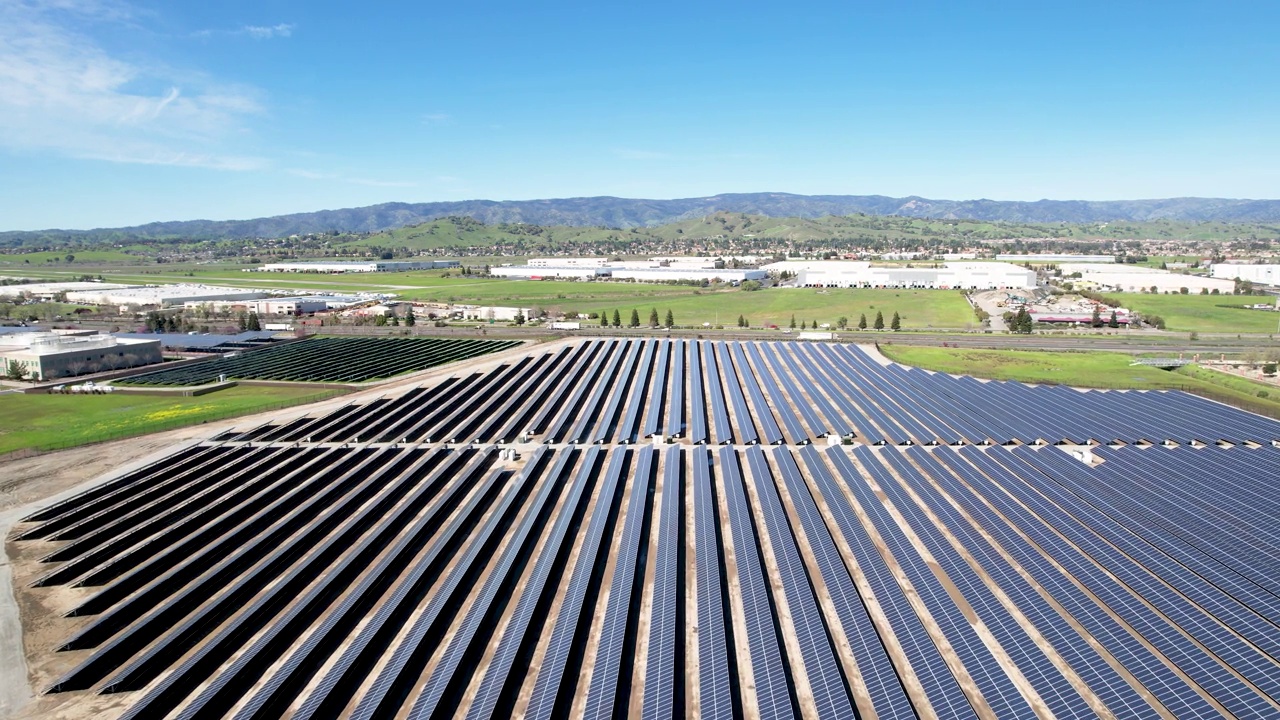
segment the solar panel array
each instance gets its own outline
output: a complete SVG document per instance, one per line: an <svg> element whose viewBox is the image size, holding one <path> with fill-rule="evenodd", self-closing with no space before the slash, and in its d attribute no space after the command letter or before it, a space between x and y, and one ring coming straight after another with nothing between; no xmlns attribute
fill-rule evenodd
<svg viewBox="0 0 1280 720"><path fill-rule="evenodd" d="M232 379L356 383L434 367L442 364L468 359L518 346L520 341L466 339L410 338L321 337L276 345L234 356L223 356L176 368L162 369L117 380L115 384L153 386L195 386L216 382L221 375Z"/></svg>
<svg viewBox="0 0 1280 720"><path fill-rule="evenodd" d="M130 717L622 717L1115 717L1280 717L1279 423L1179 393L1083 391L975 381L887 365L853 346L621 339L578 342L311 417L228 431L34 513L16 527L15 540L45 553L33 595L68 586L66 669L48 688L52 700L102 693L95 707ZM517 440L518 461L497 452Z"/></svg>

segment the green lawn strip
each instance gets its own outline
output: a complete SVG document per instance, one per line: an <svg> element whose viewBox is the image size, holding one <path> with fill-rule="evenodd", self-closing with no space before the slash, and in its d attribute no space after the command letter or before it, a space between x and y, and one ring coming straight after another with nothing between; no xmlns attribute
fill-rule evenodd
<svg viewBox="0 0 1280 720"><path fill-rule="evenodd" d="M975 377L1035 383L1049 383L1083 387L1111 389L1181 390L1280 419L1280 392L1270 391L1265 398L1256 394L1268 386L1229 376L1215 377L1222 374L1190 366L1173 372L1152 367L1130 365L1132 357L1128 354L1091 351L1064 352L1056 351L985 350L880 345L881 352L896 362L938 372L970 375Z"/></svg>
<svg viewBox="0 0 1280 720"><path fill-rule="evenodd" d="M1248 304L1274 304L1274 298L1266 296L1228 295L1181 295L1130 293L1107 293L1107 298L1144 315L1158 315L1164 319L1168 330L1192 332L1233 333L1276 333L1280 324L1280 312L1244 308Z"/></svg>
<svg viewBox="0 0 1280 720"><path fill-rule="evenodd" d="M239 386L196 397L143 395L120 393L105 395L0 394L0 454L30 447L43 450L61 449L102 441L139 435L321 400L336 395L337 391L318 391L312 387L294 387Z"/></svg>

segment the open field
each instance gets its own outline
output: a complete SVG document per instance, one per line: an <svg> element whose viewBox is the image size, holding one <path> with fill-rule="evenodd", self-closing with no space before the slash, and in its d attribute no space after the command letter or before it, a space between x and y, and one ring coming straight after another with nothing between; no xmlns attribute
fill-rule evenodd
<svg viewBox="0 0 1280 720"><path fill-rule="evenodd" d="M1276 333L1280 324L1280 313L1248 309L1243 305L1258 303L1275 303L1275 298L1271 296L1219 295L1182 295L1127 293L1106 293L1108 299L1145 315L1158 315L1164 318L1168 330L1193 332L1242 333Z"/></svg>
<svg viewBox="0 0 1280 720"><path fill-rule="evenodd" d="M895 345L881 345L881 352L895 362L934 371L993 379L1037 383L1063 384L1079 387L1152 390L1165 389L1183 390L1275 417L1280 417L1280 392L1259 383L1191 366L1172 371L1143 366L1131 366L1132 356L1120 353L1086 351L1074 352L963 349Z"/></svg>
<svg viewBox="0 0 1280 720"><path fill-rule="evenodd" d="M239 386L198 397L171 397L120 393L108 395L67 395L6 393L0 396L0 454L26 448L61 449L111 439L143 434L317 400L334 395L336 391L319 391L311 387L288 388L284 387Z"/></svg>
<svg viewBox="0 0 1280 720"><path fill-rule="evenodd" d="M687 290L682 295L646 297L637 293L620 302L616 298L591 301L576 298L550 302L543 307L583 313L620 310L624 324L633 308L639 311L642 322L647 322L651 309L656 308L663 319L668 309L672 311L677 326L697 326L706 323L735 327L737 316L742 315L755 327L772 324L787 328L793 314L797 323L829 323L834 327L840 316L847 317L851 331L856 326L860 314L865 313L869 327L874 323L876 311L882 311L887 328L894 312L900 313L903 327L910 329L945 328L964 328L977 323L969 304L958 292L917 290L830 289L823 291L801 288L776 288L750 292L733 289L717 292Z"/></svg>

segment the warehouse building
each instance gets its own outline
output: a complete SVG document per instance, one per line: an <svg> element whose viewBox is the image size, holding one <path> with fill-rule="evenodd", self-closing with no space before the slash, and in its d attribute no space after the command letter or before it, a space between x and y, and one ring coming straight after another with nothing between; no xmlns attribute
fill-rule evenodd
<svg viewBox="0 0 1280 720"><path fill-rule="evenodd" d="M1088 255L1066 254L997 254L996 259L1000 261L1026 263L1115 263L1116 259L1114 255Z"/></svg>
<svg viewBox="0 0 1280 720"><path fill-rule="evenodd" d="M469 321L500 322L514 322L519 316L529 320L532 312L531 308L493 306L478 306L454 305L451 309L451 313Z"/></svg>
<svg viewBox="0 0 1280 720"><path fill-rule="evenodd" d="M1002 289L1028 289L1037 287L1036 272L1006 263L982 262L948 262L939 267L872 266L870 262L854 261L782 261L764 267L769 272L789 272L795 274L798 286L808 287L863 288L964 289L969 290Z"/></svg>
<svg viewBox="0 0 1280 720"><path fill-rule="evenodd" d="M324 297L305 297L271 298L256 301L251 304L253 309L259 316L272 315L289 315L296 316L322 312L329 309L329 304Z"/></svg>
<svg viewBox="0 0 1280 720"><path fill-rule="evenodd" d="M30 379L44 381L118 369L154 364L162 361L160 339L119 338L106 334L69 334L36 332L0 335L0 362L6 372L16 363Z"/></svg>
<svg viewBox="0 0 1280 720"><path fill-rule="evenodd" d="M1229 280L1237 279L1259 284L1276 286L1280 285L1280 265L1274 264L1216 264L1211 266L1211 277Z"/></svg>
<svg viewBox="0 0 1280 720"><path fill-rule="evenodd" d="M67 302L95 305L118 305L123 311L144 308L183 306L187 303L196 303L220 301L247 301L268 297L268 293L257 290L189 284L176 284L157 286L131 287L120 289L99 289L70 292L66 294Z"/></svg>
<svg viewBox="0 0 1280 720"><path fill-rule="evenodd" d="M747 280L761 280L767 278L768 274L764 269L741 269L682 267L656 267L640 268L613 268L612 277L616 280L630 280L644 282L693 281L722 282L741 282Z"/></svg>
<svg viewBox="0 0 1280 720"><path fill-rule="evenodd" d="M608 257L587 257L585 258L532 258L527 261L528 267L545 268L593 268L605 267L611 263Z"/></svg>
<svg viewBox="0 0 1280 720"><path fill-rule="evenodd" d="M92 282L79 282L70 282L32 283L14 285L0 286L0 298L17 298L28 297L39 300L52 300L64 293L118 290L139 287L132 285Z"/></svg>
<svg viewBox="0 0 1280 720"><path fill-rule="evenodd" d="M490 268L490 275L497 277L538 280L555 278L581 280L590 280L600 277L607 277L612 273L609 268L594 266L559 265L553 266L534 266L530 265L516 266L505 265Z"/></svg>
<svg viewBox="0 0 1280 720"><path fill-rule="evenodd" d="M1153 288L1160 293L1178 293L1185 287L1189 293L1199 294L1203 291L1225 293L1232 293L1235 285L1233 281L1209 277L1174 273L1164 270L1127 264L1063 264L1058 267L1066 279L1079 273L1080 279L1086 282L1096 283L1099 288L1125 292L1150 292Z"/></svg>
<svg viewBox="0 0 1280 720"><path fill-rule="evenodd" d="M324 273L358 273L381 272L397 272L460 267L460 262L453 260L428 260L424 261L363 261L319 262L273 263L262 265L255 270L261 272Z"/></svg>

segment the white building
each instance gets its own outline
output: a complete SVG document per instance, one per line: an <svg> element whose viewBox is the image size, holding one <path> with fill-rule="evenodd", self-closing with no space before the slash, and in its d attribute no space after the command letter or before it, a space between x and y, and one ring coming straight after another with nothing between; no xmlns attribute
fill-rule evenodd
<svg viewBox="0 0 1280 720"><path fill-rule="evenodd" d="M468 306L454 305L453 311L460 314L464 320L473 321L498 322L512 322L519 316L530 319L531 308L488 306Z"/></svg>
<svg viewBox="0 0 1280 720"><path fill-rule="evenodd" d="M139 286L119 284L77 281L73 282L34 283L0 286L0 298L14 298L27 296L41 300L50 300L63 293L90 291L120 290Z"/></svg>
<svg viewBox="0 0 1280 720"><path fill-rule="evenodd" d="M12 362L20 365L28 377L42 381L152 364L162 361L160 339L134 339L118 338L108 334L66 334L37 332L33 333L18 333L0 336L0 371L8 372Z"/></svg>
<svg viewBox="0 0 1280 720"><path fill-rule="evenodd" d="M1079 273L1082 281L1097 283L1099 287L1125 292L1150 292L1153 287L1160 293L1178 293L1183 287L1193 294L1199 294L1203 291L1211 292L1216 289L1221 293L1231 293L1234 289L1234 281L1209 277L1174 273L1163 270L1129 264L1068 264L1058 266L1065 279Z"/></svg>
<svg viewBox="0 0 1280 720"><path fill-rule="evenodd" d="M797 286L810 287L957 289L1028 289L1037 287L1035 272L1006 263L978 262L947 262L940 268L889 266L873 266L870 262L856 261L784 261L765 266L765 270L772 272L786 271L796 274Z"/></svg>
<svg viewBox="0 0 1280 720"><path fill-rule="evenodd" d="M426 260L424 261L345 261L323 262L272 263L259 266L255 271L262 272L313 273L346 273L395 272L459 267L461 262L453 260Z"/></svg>
<svg viewBox="0 0 1280 720"><path fill-rule="evenodd" d="M99 289L70 292L66 294L68 302L96 305L114 305L123 308L166 307L181 306L190 302L198 303L220 301L253 300L267 297L268 293L257 290L188 284L176 284L157 286L133 287L119 289Z"/></svg>
<svg viewBox="0 0 1280 720"><path fill-rule="evenodd" d="M997 254L996 259L1000 261L1026 263L1115 263L1116 258L1112 255L1087 255L1065 254Z"/></svg>
<svg viewBox="0 0 1280 720"><path fill-rule="evenodd" d="M255 301L251 303L253 311L261 316L274 315L304 315L327 310L329 306L328 302L322 297L292 297L288 298L271 298Z"/></svg>
<svg viewBox="0 0 1280 720"><path fill-rule="evenodd" d="M615 280L631 280L643 282L696 281L741 282L747 280L761 280L767 278L768 273L761 269L727 269L680 267L651 267L647 268L621 268L613 269L612 276Z"/></svg>
<svg viewBox="0 0 1280 720"><path fill-rule="evenodd" d="M527 279L538 280L550 278L577 279L584 280L594 279L598 277L607 277L612 273L609 268L590 266L526 266L498 266L490 268L490 275L497 277L504 277L516 279Z"/></svg>
<svg viewBox="0 0 1280 720"><path fill-rule="evenodd" d="M611 264L608 257L588 257L586 258L534 258L527 261L528 267L547 268L580 268L603 267Z"/></svg>
<svg viewBox="0 0 1280 720"><path fill-rule="evenodd" d="M1211 266L1211 277L1232 280L1238 279L1256 284L1273 285L1280 285L1280 265L1272 264L1216 264Z"/></svg>

